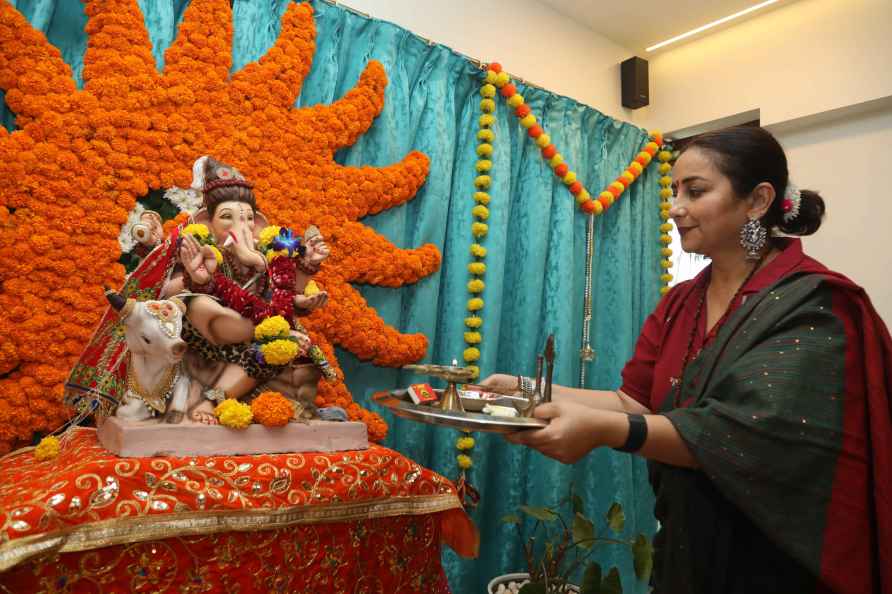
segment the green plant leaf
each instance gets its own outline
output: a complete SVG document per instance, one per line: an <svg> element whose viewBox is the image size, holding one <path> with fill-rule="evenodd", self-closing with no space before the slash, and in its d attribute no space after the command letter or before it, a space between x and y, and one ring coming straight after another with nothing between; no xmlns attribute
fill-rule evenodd
<svg viewBox="0 0 892 594"><path fill-rule="evenodd" d="M583 577L580 589L580 594L600 594L601 592L602 571L600 565L594 562L590 562L586 568Z"/></svg>
<svg viewBox="0 0 892 594"><path fill-rule="evenodd" d="M648 581L650 577L653 567L653 548L651 543L643 534L639 534L636 539L632 547L635 573L638 578L643 581Z"/></svg>
<svg viewBox="0 0 892 594"><path fill-rule="evenodd" d="M583 501L581 497L577 494L573 494L571 498L573 510L575 514L584 514L584 510Z"/></svg>
<svg viewBox="0 0 892 594"><path fill-rule="evenodd" d="M554 546L552 542L546 542L545 547L545 557L546 563L550 562L554 556Z"/></svg>
<svg viewBox="0 0 892 594"><path fill-rule="evenodd" d="M550 509L543 507L520 506L520 510L533 518L546 522L550 522L555 520L559 517L555 512Z"/></svg>
<svg viewBox="0 0 892 594"><path fill-rule="evenodd" d="M601 584L601 594L622 594L623 590L618 570L615 566L609 572L607 576L603 580Z"/></svg>
<svg viewBox="0 0 892 594"><path fill-rule="evenodd" d="M624 527L625 518L622 506L618 503L614 502L609 509L607 513L607 521L609 526L615 533L621 533Z"/></svg>
<svg viewBox="0 0 892 594"><path fill-rule="evenodd" d="M501 517L501 522L507 524L521 524L521 518L516 514L509 514Z"/></svg>
<svg viewBox="0 0 892 594"><path fill-rule="evenodd" d="M546 587L544 583L538 582L528 582L519 590L518 594L546 594Z"/></svg>
<svg viewBox="0 0 892 594"><path fill-rule="evenodd" d="M594 546L595 530L593 523L581 514L577 512L574 517L572 528L573 541L580 547L587 550Z"/></svg>

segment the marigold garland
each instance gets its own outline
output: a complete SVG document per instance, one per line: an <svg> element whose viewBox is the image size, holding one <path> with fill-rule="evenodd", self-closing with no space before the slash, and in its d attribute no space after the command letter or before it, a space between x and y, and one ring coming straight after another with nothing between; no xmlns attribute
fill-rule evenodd
<svg viewBox="0 0 892 594"><path fill-rule="evenodd" d="M279 427L287 425L294 415L294 405L282 393L269 391L260 394L251 402L251 410L255 421L268 427Z"/></svg>
<svg viewBox="0 0 892 594"><path fill-rule="evenodd" d="M583 209L595 215L599 215L610 208L620 197L638 178L652 161L654 156L658 153L663 142L662 133L652 130L649 134L650 141L639 151L631 162L617 178L606 187L590 205L583 205Z"/></svg>
<svg viewBox="0 0 892 594"><path fill-rule="evenodd" d="M660 233L660 251L661 257L660 264L662 271L660 278L661 285L660 290L660 295L665 295L669 290L669 284L673 278L669 271L673 264L670 258L673 253L669 245L671 241L670 233L672 229L669 212L671 205L672 190L671 186L672 182L670 161L672 157L671 150L660 150L657 156L660 163L658 171L661 175L659 182L661 187L659 209L662 222L659 229Z"/></svg>
<svg viewBox="0 0 892 594"><path fill-rule="evenodd" d="M659 131L650 131L650 140L625 170L599 194L598 198L591 207L593 214L598 215L610 208L613 204L631 184L635 182L641 174L653 161L655 156L660 164L658 170L661 175L659 180L660 188L660 217L662 221L659 227L660 237L660 261L661 273L659 279L661 296L669 290L668 283L674 278L668 271L672 266L671 260L672 250L668 246L671 242L670 232L672 228L669 215L672 179L670 174L671 170L671 152L663 148L663 137Z"/></svg>
<svg viewBox="0 0 892 594"><path fill-rule="evenodd" d="M468 473L473 466L472 451L475 445L475 439L466 432L464 436L458 438L454 444L459 453L456 456L456 462L459 469L459 476L456 482L456 486L459 498L465 508L470 509L476 506L480 498L479 492L471 485L468 477Z"/></svg>
<svg viewBox="0 0 892 594"><path fill-rule="evenodd" d="M158 73L142 15L134 0L85 0L89 43L84 57L83 90L77 90L71 71L59 52L8 2L0 3L0 87L10 108L17 114L15 133L0 128L0 175L5 183L0 199L0 401L0 453L30 439L34 432L56 429L69 416L61 402L64 381L104 311L103 286L120 287L124 277L117 237L138 197L162 188L189 187L193 160L208 153L234 165L254 183L259 207L269 219L301 231L314 223L328 239L333 253L316 277L330 294L327 304L303 321L339 375L333 343L376 365L397 367L422 358L428 345L423 334L403 335L384 323L350 282L399 288L436 272L441 256L433 245L402 250L359 221L365 216L398 206L413 198L428 175L428 158L419 152L409 153L401 162L385 167L347 167L334 162L333 153L356 142L382 110L387 79L381 63L370 61L355 87L333 104L300 109L293 107L315 51L315 24L310 3L290 3L283 17L280 36L264 57L231 75L232 14L229 0L193 0L185 10L176 39L166 52L164 71ZM366 422L372 440L383 439L387 428L380 416L356 406L343 383L320 383L319 401L346 409L351 419ZM185 222L186 212L164 225L166 231Z"/></svg>
<svg viewBox="0 0 892 594"><path fill-rule="evenodd" d="M669 152L661 149L663 142L662 133L653 130L649 134L650 140L621 174L593 199L575 172L571 170L549 136L542 127L508 75L497 62L488 66L481 92L485 98L481 103L481 109L490 109L491 98L496 95L496 91L506 99L506 103L513 109L521 124L540 149L542 158L548 162L556 176L566 185L580 207L585 213L597 216L608 210L629 186L637 180L658 153L660 157L661 215L663 222L660 227L661 257L660 293L664 295L673 276L669 274L671 250L667 246L672 241L668 233L671 229L669 221L666 191L671 184L669 158L663 159L663 155ZM477 136L487 144L478 146L478 155L483 153L491 155L494 148L489 144L495 136L481 130ZM478 176L474 183L479 187L480 178L491 179L487 176ZM481 162L478 161L477 171L481 171ZM487 126L492 125L492 120L487 120ZM485 125L481 117L481 129ZM486 211L483 220L490 214Z"/></svg>
<svg viewBox="0 0 892 594"><path fill-rule="evenodd" d="M537 121L529 106L525 104L525 100L511 81L510 75L502 70L501 64L493 63L488 66L481 92L491 93L494 97L496 89L513 111L520 123L527 131L528 136L534 140L539 148L543 159L547 161L555 174L568 189L585 212L592 212L592 203L591 196L581 181L577 179L577 174L565 163L564 158L558 151L556 146L551 142L551 138Z"/></svg>
<svg viewBox="0 0 892 594"><path fill-rule="evenodd" d="M486 267L483 261L486 255L486 250L482 243L488 233L489 227L484 221L488 220L490 212L487 206L491 200L487 191L491 185L492 179L489 173L492 168L493 142L496 137L492 127L495 122L493 114L496 105L492 98L496 95L496 87L491 84L484 84L479 91L482 97L479 105L481 114L478 120L479 128L476 136L479 143L476 149L478 157L475 168L478 175L474 178L474 188L473 199L475 204L470 211L474 219L471 225L471 233L475 240L471 247L472 262L468 265L469 281L466 287L471 296L467 302L467 309L473 315L465 319L467 325L473 331L464 333L465 342L470 348L464 350L463 357L475 379L479 376L479 364L480 350L472 345L479 345L482 341L481 329L483 322L480 313L484 305L483 299L479 297L485 290L484 278Z"/></svg>
<svg viewBox="0 0 892 594"><path fill-rule="evenodd" d="M461 470L467 470L471 468L473 464L472 460L470 456L471 451L475 444L475 439L468 434L464 435L466 436L460 437L456 440L456 449L460 452L457 456L457 462Z"/></svg>

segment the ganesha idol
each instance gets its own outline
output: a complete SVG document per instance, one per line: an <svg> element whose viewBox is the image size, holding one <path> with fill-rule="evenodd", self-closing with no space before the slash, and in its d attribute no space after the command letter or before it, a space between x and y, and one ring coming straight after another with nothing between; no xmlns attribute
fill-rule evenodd
<svg viewBox="0 0 892 594"><path fill-rule="evenodd" d="M314 403L319 379L338 381L335 372L299 322L299 317L325 305L328 296L311 279L330 252L319 230L311 226L299 237L290 229L272 226L257 208L251 184L234 168L207 156L195 162L192 187L202 193L202 206L185 225L174 229L165 239L159 234L160 220L147 219L141 236L156 244L128 277L121 292L106 291L110 306L66 384L66 401L83 412L95 412L101 420L110 416L130 422L216 425L218 404L231 398L248 404L262 392L278 392L292 402L296 422L321 417L343 421L347 416L339 409L317 409Z"/></svg>

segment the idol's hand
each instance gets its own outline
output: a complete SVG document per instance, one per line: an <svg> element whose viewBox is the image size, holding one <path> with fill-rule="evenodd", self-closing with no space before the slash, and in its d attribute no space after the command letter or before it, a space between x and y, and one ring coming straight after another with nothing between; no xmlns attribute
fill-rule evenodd
<svg viewBox="0 0 892 594"><path fill-rule="evenodd" d="M204 266L208 271L210 275L214 274L218 266L218 262L215 251L213 250L211 246L205 245L201 247L201 253L203 257Z"/></svg>
<svg viewBox="0 0 892 594"><path fill-rule="evenodd" d="M296 295L294 298L294 302L295 308L302 310L306 312L312 311L324 305L328 299L328 295L326 291L321 291L310 296L302 295Z"/></svg>
<svg viewBox="0 0 892 594"><path fill-rule="evenodd" d="M308 335L292 329L289 333L291 337L295 338L297 340L298 348L298 356L304 356L308 351L312 345L312 341Z"/></svg>
<svg viewBox="0 0 892 594"><path fill-rule="evenodd" d="M213 253L208 246L201 246L193 236L185 233L182 237L182 241L179 252L180 260L193 283L197 285L204 285L209 282L213 273L216 268L216 259Z"/></svg>
<svg viewBox="0 0 892 594"><path fill-rule="evenodd" d="M321 235L317 235L305 241L306 252L304 257L307 264L311 266L316 266L320 264L329 256L331 252L330 248Z"/></svg>
<svg viewBox="0 0 892 594"><path fill-rule="evenodd" d="M502 392L519 392L519 389L517 376L513 376L504 374L492 374L479 383L479 385L492 388Z"/></svg>
<svg viewBox="0 0 892 594"><path fill-rule="evenodd" d="M566 464L572 464L583 458L588 452L597 447L607 445L615 446L614 442L618 436L615 429L622 427L621 422L627 418L623 413L593 409L577 403L563 401L538 405L532 416L549 421L549 425L541 429L526 430L506 435L508 441L533 448L548 456Z"/></svg>

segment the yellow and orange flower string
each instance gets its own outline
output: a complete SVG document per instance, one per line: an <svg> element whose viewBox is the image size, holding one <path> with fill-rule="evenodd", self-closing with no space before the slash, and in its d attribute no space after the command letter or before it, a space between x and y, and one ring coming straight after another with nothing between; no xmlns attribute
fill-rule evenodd
<svg viewBox="0 0 892 594"><path fill-rule="evenodd" d="M468 265L469 279L467 286L469 294L465 324L463 357L474 377L478 377L481 352L484 299L483 300L486 249L483 244L488 231L489 206L495 135L493 129L496 94L502 95L540 150L542 156L574 197L582 211L594 217L609 209L640 176L657 155L659 163L661 192L660 215L663 221L660 226L661 261L660 294L664 295L673 276L667 272L672 265L669 259L671 255L668 216L671 179L669 175L671 153L661 149L663 142L661 133L651 130L648 142L619 176L593 199L583 183L565 161L513 83L508 73L504 72L498 63L491 63L487 69L484 82L480 89L481 94L476 153L478 157L475 169L473 219L471 230L473 239L470 249L472 260ZM472 437L462 437L457 440L460 493L467 489L476 494L466 479L466 472L474 465L470 455L474 443ZM471 507L477 503L469 496L466 506Z"/></svg>
<svg viewBox="0 0 892 594"><path fill-rule="evenodd" d="M668 215L671 179L669 175L671 152L662 149L663 137L659 131L649 132L649 141L636 155L622 173L594 198L565 160L512 82L509 74L496 62L488 66L481 93L477 154L472 231L474 239L470 248L472 259L468 266L470 279L467 285L470 296L467 303L464 360L478 377L481 352L484 298L483 300L486 249L482 244L488 231L489 204L490 196L487 191L492 183L491 174L495 135L493 129L496 94L500 94L540 149L542 155L585 213L596 216L609 209L640 176L657 156L659 165L661 191L660 214L663 221L660 226L661 262L660 293L664 295L673 276L667 272L672 265L670 260L671 226Z"/></svg>
<svg viewBox="0 0 892 594"><path fill-rule="evenodd" d="M487 249L482 245L488 232L488 225L490 196L488 192L492 181L490 175L495 136L493 131L496 87L491 84L484 84L479 91L482 97L479 105L481 113L478 120L476 176L474 180L475 191L473 196L475 204L472 209L473 222L471 228L473 239L470 249L472 260L468 265L469 280L466 286L470 296L467 302L468 313L464 321L466 328L463 336L466 346L463 352L463 357L475 380L479 375L479 364L483 320L481 315L484 304L482 294L485 288L484 276L486 269L485 258ZM467 509L473 508L479 499L479 494L468 479L468 473L473 464L471 456L474 440L469 434L456 440L457 452L456 460L459 470L459 477L456 483L457 491L463 506Z"/></svg>
<svg viewBox="0 0 892 594"><path fill-rule="evenodd" d="M662 271L660 278L661 286L659 291L661 296L666 294L669 290L669 284L674 277L668 272L672 266L671 257L673 252L669 246L672 240L669 234L672 229L669 212L671 206L672 188L671 190L672 179L670 175L671 167L670 161L672 156L671 151L663 149L658 154L658 159L660 163L658 170L661 175L659 182L661 187L660 192L660 217L662 221L660 228L661 259L660 264Z"/></svg>
<svg viewBox="0 0 892 594"><path fill-rule="evenodd" d="M496 89L492 84L485 84L481 89L479 128L477 134L478 143L476 150L477 155L474 199L475 205L472 209L473 220L471 228L473 239L470 249L472 260L468 265L469 279L467 286L470 297L467 302L468 314L464 321L467 329L464 333L465 348L462 356L476 379L479 375L480 345L482 341L482 321L481 313L484 306L482 295L485 288L484 276L486 269L485 260L486 248L482 245L488 232L489 208L490 196L487 191L491 185L492 156L494 149L495 134L492 129L495 119L493 115L496 105L494 100Z"/></svg>
<svg viewBox="0 0 892 594"><path fill-rule="evenodd" d="M475 445L475 440L467 431L465 434L457 439L455 445L458 452L456 459L459 470L459 477L456 483L457 494L464 508L470 510L478 504L480 497L479 492L471 484L467 476L473 465L473 461L471 457L472 451Z"/></svg>

